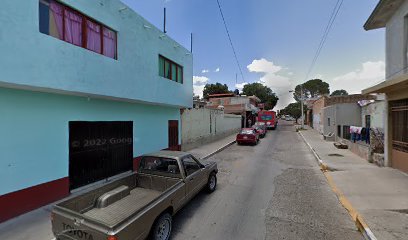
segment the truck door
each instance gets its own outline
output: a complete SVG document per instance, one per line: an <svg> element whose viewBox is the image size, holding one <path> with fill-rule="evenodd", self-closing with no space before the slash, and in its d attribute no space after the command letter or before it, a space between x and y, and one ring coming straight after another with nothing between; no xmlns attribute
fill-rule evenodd
<svg viewBox="0 0 408 240"><path fill-rule="evenodd" d="M198 193L205 184L207 180L206 178L205 180L205 174L203 174L203 170L198 162L195 161L191 156L187 156L182 159L182 162L183 166L186 176L186 199L190 199Z"/></svg>

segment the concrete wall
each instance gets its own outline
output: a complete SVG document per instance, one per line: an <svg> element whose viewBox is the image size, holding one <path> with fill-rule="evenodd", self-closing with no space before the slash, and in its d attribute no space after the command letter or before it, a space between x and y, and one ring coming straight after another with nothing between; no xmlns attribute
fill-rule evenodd
<svg viewBox="0 0 408 240"><path fill-rule="evenodd" d="M184 110L181 116L182 146L182 150L188 150L205 143L213 141L234 133L238 132L241 127L241 116L237 115L227 114L220 110L203 108L199 109L188 109Z"/></svg>
<svg viewBox="0 0 408 240"><path fill-rule="evenodd" d="M160 150L168 147L168 120L180 120L180 113L178 108L121 102L91 99L79 97L19 90L0 88L0 195L68 176L69 152L69 121L133 121L133 151L134 157L150 152Z"/></svg>
<svg viewBox="0 0 408 240"><path fill-rule="evenodd" d="M402 71L407 65L406 61L407 45L408 36L407 35L407 26L405 26L405 17L408 13L408 1L404 1L404 2L389 21L387 22L386 27L386 74L387 78L394 78L395 76L402 75L408 71Z"/></svg>
<svg viewBox="0 0 408 240"><path fill-rule="evenodd" d="M365 120L366 115L370 115L370 121L371 127L375 128L384 129L384 120L386 116L385 108L386 102L384 101L377 101L362 107L362 112L361 116L362 126L366 128L366 118Z"/></svg>
<svg viewBox="0 0 408 240"><path fill-rule="evenodd" d="M318 131L318 132L323 133L323 122L322 109L325 107L326 97L323 96L314 102L313 107L313 128Z"/></svg>
<svg viewBox="0 0 408 240"><path fill-rule="evenodd" d="M361 117L361 107L356 103L345 103L343 104L337 104L335 105L336 109L336 125L362 126Z"/></svg>
<svg viewBox="0 0 408 240"><path fill-rule="evenodd" d="M324 135L328 135L331 131L331 133L335 133L337 135L336 113L336 108L334 104L333 106L329 106L322 109L322 117L323 133ZM329 121L330 118L330 123Z"/></svg>
<svg viewBox="0 0 408 240"><path fill-rule="evenodd" d="M76 46L39 32L39 0L3 0L0 9L0 48L1 52L0 63L0 86L52 92L61 92L84 96L96 96L109 99L114 98L125 99L132 101L182 107L192 107L193 88L192 83L192 54L187 50L122 3L118 0L63 0L65 4L117 31L118 61ZM159 53L184 67L184 84L177 83L159 76Z"/></svg>
<svg viewBox="0 0 408 240"><path fill-rule="evenodd" d="M362 126L361 115L361 107L356 103L343 103L341 104L336 104L326 107L322 108L322 120L321 118L322 126L322 133L326 135L330 132L333 132L337 138L337 125L345 126L343 125L354 126ZM330 126L328 120L330 117Z"/></svg>

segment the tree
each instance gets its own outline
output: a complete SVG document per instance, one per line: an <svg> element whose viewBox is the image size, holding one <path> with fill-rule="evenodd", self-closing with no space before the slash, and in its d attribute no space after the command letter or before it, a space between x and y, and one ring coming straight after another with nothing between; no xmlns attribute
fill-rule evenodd
<svg viewBox="0 0 408 240"><path fill-rule="evenodd" d="M258 97L265 105L265 110L269 110L273 109L276 105L279 99L273 91L268 87L260 83L250 83L252 84L248 84L244 85L243 90L243 94L248 96L252 96L254 95Z"/></svg>
<svg viewBox="0 0 408 240"><path fill-rule="evenodd" d="M296 103L291 103L283 109L280 111L280 115L289 115L295 118L297 123L297 121L301 116L301 107L300 102L294 102Z"/></svg>
<svg viewBox="0 0 408 240"><path fill-rule="evenodd" d="M239 90L237 89L235 89L234 92L235 95L239 95Z"/></svg>
<svg viewBox="0 0 408 240"><path fill-rule="evenodd" d="M332 92L330 96L344 96L349 95L347 91L342 89L340 90L336 90Z"/></svg>
<svg viewBox="0 0 408 240"><path fill-rule="evenodd" d="M216 84L206 84L203 91L203 97L207 99L208 97L208 95L215 94L217 94L230 93L230 92L227 85L226 84L222 84L217 82Z"/></svg>
<svg viewBox="0 0 408 240"><path fill-rule="evenodd" d="M317 97L325 94L329 94L330 93L329 84L325 82L320 79L312 79L302 84L303 86L303 91L304 97L308 98ZM293 94L296 101L300 101L301 91L301 85L297 85Z"/></svg>

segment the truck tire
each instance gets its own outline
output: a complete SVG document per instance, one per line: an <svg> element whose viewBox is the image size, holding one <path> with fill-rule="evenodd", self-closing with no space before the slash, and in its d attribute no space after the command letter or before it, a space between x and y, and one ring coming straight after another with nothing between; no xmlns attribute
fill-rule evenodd
<svg viewBox="0 0 408 240"><path fill-rule="evenodd" d="M206 188L207 192L210 193L214 192L216 190L217 182L217 178L215 173L211 173L209 176Z"/></svg>
<svg viewBox="0 0 408 240"><path fill-rule="evenodd" d="M150 239L155 240L168 240L170 237L172 229L172 217L170 213L164 212L166 213L161 214L156 220L153 226L151 231L151 235Z"/></svg>

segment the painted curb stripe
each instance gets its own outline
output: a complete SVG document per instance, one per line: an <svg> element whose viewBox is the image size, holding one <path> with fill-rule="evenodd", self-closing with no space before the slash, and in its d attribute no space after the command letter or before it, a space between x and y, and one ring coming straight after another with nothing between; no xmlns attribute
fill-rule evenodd
<svg viewBox="0 0 408 240"><path fill-rule="evenodd" d="M322 160L315 150L308 142L301 132L298 132L312 152L315 157L318 161L318 163L330 186L332 190L338 197L339 201L342 205L349 213L351 217L355 223L357 227L364 237L365 239L372 240L377 240L377 239L369 227L365 222L362 217L352 205L349 201L340 190L336 186L332 177L329 173L329 167L325 164L324 164Z"/></svg>

